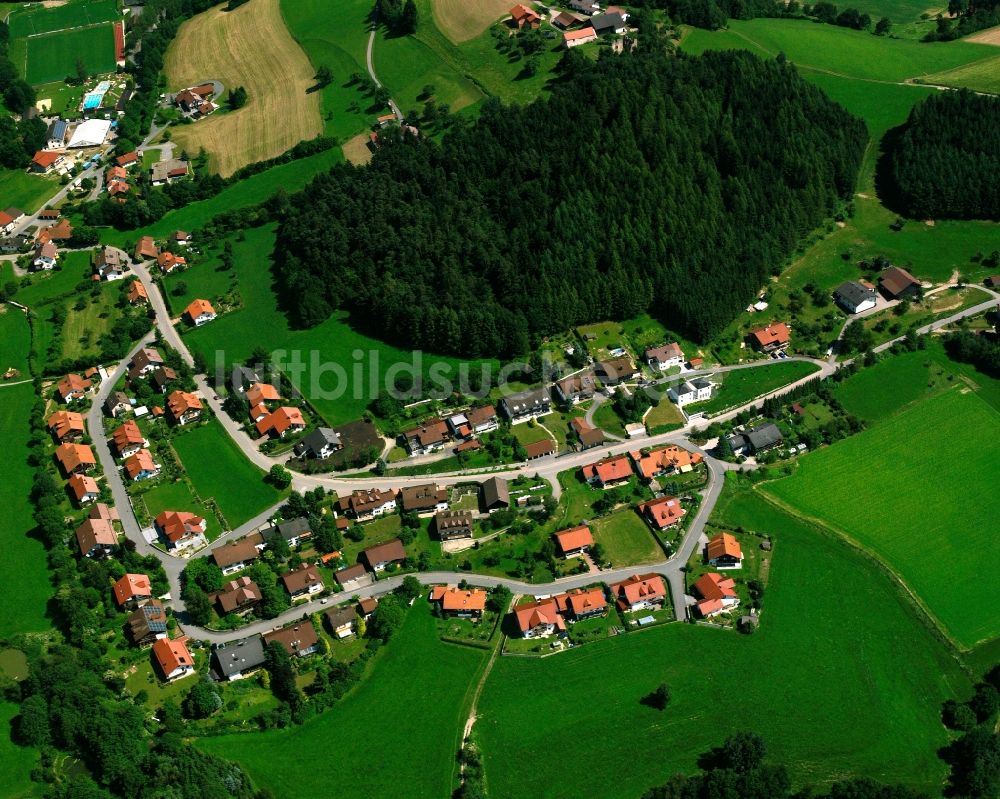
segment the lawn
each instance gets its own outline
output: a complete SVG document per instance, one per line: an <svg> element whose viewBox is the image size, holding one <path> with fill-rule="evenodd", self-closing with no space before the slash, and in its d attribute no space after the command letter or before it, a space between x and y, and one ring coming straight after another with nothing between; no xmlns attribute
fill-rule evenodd
<svg viewBox="0 0 1000 799"><path fill-rule="evenodd" d="M63 5L45 8L38 6L27 7L12 12L7 20L9 26L11 39L66 29L114 21L121 18L116 0L86 0L82 2L71 2Z"/></svg>
<svg viewBox="0 0 1000 799"><path fill-rule="evenodd" d="M0 310L0 374L10 368L16 368L21 375L13 380L20 380L31 379L28 370L28 355L30 348L30 328L26 316L19 310L10 305L1 305Z"/></svg>
<svg viewBox="0 0 1000 799"><path fill-rule="evenodd" d="M612 401L605 401L597 408L592 417L594 426L599 428L610 434L622 437L626 436L623 420L616 411Z"/></svg>
<svg viewBox="0 0 1000 799"><path fill-rule="evenodd" d="M99 339L111 329L121 315L116 303L121 294L121 285L117 281L102 284L99 294L95 297L88 294L86 307L81 310L76 310L75 303L69 305L65 323L62 330L63 344L63 358L80 358L87 354L96 354L100 351Z"/></svg>
<svg viewBox="0 0 1000 799"><path fill-rule="evenodd" d="M477 727L492 795L506 796L554 796L552 785L559 784L560 795L634 798L678 771L694 772L698 757L737 730L753 729L765 737L772 760L786 764L796 785L828 782L852 774L908 784L936 795L946 771L935 751L948 740L939 720L939 702L968 690L967 680L955 661L919 621L887 577L847 548L751 495L728 508L726 524L769 531L782 538L775 552L761 629L752 637L689 625L672 624L627 634L546 659L500 658L494 666L480 701ZM674 696L668 710L662 713L641 705L639 699L665 680ZM580 767L589 761L605 763L604 767Z"/></svg>
<svg viewBox="0 0 1000 799"><path fill-rule="evenodd" d="M34 400L34 387L29 383L0 388L0 436L4 442L4 479L0 484L0 500L6 512L0 518L0 539L6 556L0 560L0 582L4 587L4 595L7 599L0 614L0 638L20 632L44 631L49 625L45 617L47 602L52 593L49 583L45 549L39 541L28 534L34 526L29 498L33 472L28 462L29 413Z"/></svg>
<svg viewBox="0 0 1000 799"><path fill-rule="evenodd" d="M794 382L818 371L819 367L812 363L797 361L784 362L772 361L758 367L739 369L717 375L713 378L713 382L721 382L713 392L713 396L710 400L685 406L688 414L702 413L712 415L750 402L762 395Z"/></svg>
<svg viewBox="0 0 1000 799"><path fill-rule="evenodd" d="M480 649L441 643L427 603L418 601L388 646L378 656L366 680L331 709L301 726L279 731L214 737L197 740L196 746L206 751L241 763L259 786L270 790L279 799L308 794L322 797L331 793L331 779L336 779L336 795L342 799L403 795L418 797L442 797L450 794L457 765L455 757L475 680L487 654ZM364 775L360 778L337 779L327 768L302 768L303 763L320 763L328 760L335 753L337 775Z"/></svg>
<svg viewBox="0 0 1000 799"><path fill-rule="evenodd" d="M206 536L210 541L218 538L222 531L217 518L210 508L203 503L198 501L192 492L190 485L185 480L178 480L173 482L164 482L142 493L141 500L145 506L149 516L150 522L161 512L167 510L192 512L206 519L207 523Z"/></svg>
<svg viewBox="0 0 1000 799"><path fill-rule="evenodd" d="M546 427L542 427L548 421L544 417L534 423L528 422L521 424L514 425L510 428L512 432L522 445L527 445L551 438Z"/></svg>
<svg viewBox="0 0 1000 799"><path fill-rule="evenodd" d="M5 799L23 799L40 796L40 785L31 781L29 777L31 771L37 763L38 755L36 750L19 746L11 742L9 732L12 719L19 713L19 705L4 700L0 705L0 729L4 730L0 738L0 785L2 785Z"/></svg>
<svg viewBox="0 0 1000 799"><path fill-rule="evenodd" d="M114 35L114 26L109 23L55 32L26 39L26 79L29 83L36 84L55 82L69 75L75 75L78 60L83 60L89 74L102 74L116 71Z"/></svg>
<svg viewBox="0 0 1000 799"><path fill-rule="evenodd" d="M48 272L39 272L31 276L31 284L24 288L20 288L15 296L15 300L32 308L54 298L73 293L85 282L88 289L91 285L88 279L91 272L91 253L87 251L63 251L60 256L58 269Z"/></svg>
<svg viewBox="0 0 1000 799"><path fill-rule="evenodd" d="M4 198L4 202L21 209L27 213L33 213L39 209L44 202L58 191L60 187L58 178L30 174L22 169L0 169L0 193Z"/></svg>
<svg viewBox="0 0 1000 799"><path fill-rule="evenodd" d="M644 420L647 429L651 431L663 432L683 426L684 422L683 416L679 408L665 396L660 399L657 405L650 409Z"/></svg>
<svg viewBox="0 0 1000 799"><path fill-rule="evenodd" d="M228 529L234 529L259 513L279 502L287 492L279 491L263 480L264 474L248 461L217 420L213 419L207 424L199 425L173 438L172 444L197 492L205 500L214 499L226 521Z"/></svg>
<svg viewBox="0 0 1000 799"><path fill-rule="evenodd" d="M607 560L615 567L662 561L665 556L646 524L633 508L621 510L591 522L590 527L596 543L602 544Z"/></svg>
<svg viewBox="0 0 1000 799"><path fill-rule="evenodd" d="M49 112L53 115L64 115L70 118L76 114L84 92L84 87L79 85L71 86L62 81L57 81L35 87L38 101L49 101Z"/></svg>
<svg viewBox="0 0 1000 799"><path fill-rule="evenodd" d="M988 431L995 431L1000 413L963 385L951 389L908 408L864 432L802 458L796 475L769 485L767 491L808 516L822 521L875 553L901 577L954 640L965 649L1000 635L1000 619L994 611L994 592L989 580L975 579L985 565L1000 556L1000 542L991 526L1000 511L1000 499L991 488L995 475L995 451L983 444ZM923 457L914 449L928 448Z"/></svg>

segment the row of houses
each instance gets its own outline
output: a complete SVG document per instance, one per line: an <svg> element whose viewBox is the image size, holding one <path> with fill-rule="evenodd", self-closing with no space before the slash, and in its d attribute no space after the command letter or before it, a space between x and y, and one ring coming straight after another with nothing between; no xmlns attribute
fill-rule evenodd
<svg viewBox="0 0 1000 799"><path fill-rule="evenodd" d="M632 451L626 454L607 457L581 467L581 478L596 488L610 488L626 482L634 475L647 482L662 476L676 473L680 474L691 472L705 460L700 452L692 452L676 445L667 445L658 448Z"/></svg>

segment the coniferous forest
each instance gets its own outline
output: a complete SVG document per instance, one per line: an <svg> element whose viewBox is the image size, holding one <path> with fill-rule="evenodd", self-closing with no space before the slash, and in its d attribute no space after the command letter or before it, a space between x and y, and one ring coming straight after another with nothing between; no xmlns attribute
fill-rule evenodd
<svg viewBox="0 0 1000 799"><path fill-rule="evenodd" d="M521 108L488 101L478 122L457 126L441 144L404 135L382 147L367 167L338 166L292 199L293 208L278 231L277 274L290 315L302 326L316 326L337 309L348 309L381 336L400 344L467 356L523 354L541 336L598 318L624 319L647 310L677 331L702 341L721 330L754 296L768 275L780 269L798 241L851 195L867 138L866 126L785 65L739 51L669 59L652 49L629 56L601 58L596 64L571 51L552 95Z"/></svg>
<svg viewBox="0 0 1000 799"><path fill-rule="evenodd" d="M892 149L890 163L891 177L901 208L907 215L918 218L1000 219L1000 100L962 90L934 94L912 109L904 129Z"/></svg>

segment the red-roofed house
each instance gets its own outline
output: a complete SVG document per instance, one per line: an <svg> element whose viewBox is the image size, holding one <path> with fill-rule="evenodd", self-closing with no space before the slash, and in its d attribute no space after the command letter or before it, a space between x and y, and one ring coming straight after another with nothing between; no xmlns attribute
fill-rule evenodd
<svg viewBox="0 0 1000 799"><path fill-rule="evenodd" d="M595 543L590 529L586 525L582 525L555 533L553 537L559 550L566 559L586 552Z"/></svg>
<svg viewBox="0 0 1000 799"><path fill-rule="evenodd" d="M598 37L596 32L593 27L586 27L576 30L564 31L564 46L568 49L591 42L596 41Z"/></svg>
<svg viewBox="0 0 1000 799"><path fill-rule="evenodd" d="M137 280L132 282L129 286L127 297L128 301L131 305L143 305L148 304L148 294L143 284Z"/></svg>
<svg viewBox="0 0 1000 799"><path fill-rule="evenodd" d="M144 574L137 574L127 573L116 582L113 587L113 595L119 607L128 608L136 608L152 598L152 590L150 578Z"/></svg>
<svg viewBox="0 0 1000 799"><path fill-rule="evenodd" d="M75 474L70 477L68 482L68 486L74 498L79 506L96 500L99 495L99 488L95 479L87 475Z"/></svg>
<svg viewBox="0 0 1000 799"><path fill-rule="evenodd" d="M157 256L157 261L158 265L164 273L170 273L178 268L186 266L186 258L182 256L177 256L170 252L164 251Z"/></svg>
<svg viewBox="0 0 1000 799"><path fill-rule="evenodd" d="M711 565L720 569L732 569L741 568L743 555L739 542L731 534L723 532L711 538L706 547L706 558Z"/></svg>
<svg viewBox="0 0 1000 799"><path fill-rule="evenodd" d="M167 396L167 407L175 424L184 425L199 418L202 411L202 404L198 396L193 393L177 390Z"/></svg>
<svg viewBox="0 0 1000 799"><path fill-rule="evenodd" d="M283 406L256 422L256 428L261 435L267 435L272 437L283 438L287 432L297 432L303 430L305 426L305 422L301 412L297 407Z"/></svg>
<svg viewBox="0 0 1000 799"><path fill-rule="evenodd" d="M31 163L31 168L33 172L44 174L48 173L62 165L65 159L64 153L56 151L37 151L34 156Z"/></svg>
<svg viewBox="0 0 1000 799"><path fill-rule="evenodd" d="M750 336L752 344L759 350L766 353L786 349L790 342L790 334L787 325L781 322L777 322L751 332Z"/></svg>
<svg viewBox="0 0 1000 799"><path fill-rule="evenodd" d="M67 477L73 474L81 474L91 470L96 466L96 460L90 446L74 443L62 443L55 449L55 457L64 473Z"/></svg>
<svg viewBox="0 0 1000 799"><path fill-rule="evenodd" d="M214 307L206 299L194 299L185 310L184 314L193 325L200 326L213 320L217 317Z"/></svg>
<svg viewBox="0 0 1000 799"><path fill-rule="evenodd" d="M115 161L118 167L126 168L135 164L138 162L138 154L136 151L132 151L116 157Z"/></svg>
<svg viewBox="0 0 1000 799"><path fill-rule="evenodd" d="M566 615L570 617L573 621L577 621L596 616L606 614L608 603L601 587L591 588L568 592L565 596Z"/></svg>
<svg viewBox="0 0 1000 799"><path fill-rule="evenodd" d="M694 593L702 599L696 606L698 613L705 619L733 609L738 606L740 601L735 591L735 581L713 572L702 575L692 586Z"/></svg>
<svg viewBox="0 0 1000 799"><path fill-rule="evenodd" d="M175 549L189 546L203 536L207 528L207 521L203 518L192 513L183 511L163 511L154 519L154 526L159 535L168 542L168 548Z"/></svg>
<svg viewBox="0 0 1000 799"><path fill-rule="evenodd" d="M75 533L82 555L86 557L95 558L103 557L111 553L118 544L118 538L109 519L99 518L88 518L77 528Z"/></svg>
<svg viewBox="0 0 1000 799"><path fill-rule="evenodd" d="M84 378L77 374L70 373L66 375L57 382L57 392L61 400L65 403L81 400L92 385L92 381Z"/></svg>
<svg viewBox="0 0 1000 799"><path fill-rule="evenodd" d="M636 451L629 453L639 474L645 479L650 480L658 476L674 472L685 473L690 472L703 461L703 457L700 453L692 452L674 445L646 452Z"/></svg>
<svg viewBox="0 0 1000 799"><path fill-rule="evenodd" d="M176 639L163 638L156 640L152 647L152 654L160 672L166 681L171 682L196 673L194 661L186 645L187 636Z"/></svg>
<svg viewBox="0 0 1000 799"><path fill-rule="evenodd" d="M153 461L150 451L144 448L139 450L124 461L124 467L131 480L136 482L157 477L160 472L160 466Z"/></svg>
<svg viewBox="0 0 1000 799"><path fill-rule="evenodd" d="M681 505L680 500L675 497L666 496L642 503L637 507L639 511L652 526L658 530L662 530L672 526L680 521L687 512Z"/></svg>
<svg viewBox="0 0 1000 799"><path fill-rule="evenodd" d="M455 587L438 586L433 589L430 597L431 601L438 604L441 611L444 616L479 619L485 610L487 598L487 592L481 589L462 589Z"/></svg>
<svg viewBox="0 0 1000 799"><path fill-rule="evenodd" d="M265 403L280 401L282 398L277 388L273 384L258 382L250 384L246 391L246 398L249 405L254 406Z"/></svg>
<svg viewBox="0 0 1000 799"><path fill-rule="evenodd" d="M157 258L159 254L159 250L154 241L153 237L149 235L140 237L134 250L135 260L140 261Z"/></svg>
<svg viewBox="0 0 1000 799"><path fill-rule="evenodd" d="M543 638L554 634L564 635L566 631L565 621L561 615L555 599L548 599L514 606L513 614L522 638Z"/></svg>
<svg viewBox="0 0 1000 799"><path fill-rule="evenodd" d="M119 459L131 456L147 445L146 441L138 425L132 420L127 420L112 433L112 440Z"/></svg>
<svg viewBox="0 0 1000 799"><path fill-rule="evenodd" d="M510 11L512 22L519 30L525 27L534 28L538 28L541 21L540 15L532 9L523 4L516 4Z"/></svg>
<svg viewBox="0 0 1000 799"><path fill-rule="evenodd" d="M621 455L604 459L582 468L583 478L592 485L602 488L608 488L626 482L632 475L632 468L628 456Z"/></svg>
<svg viewBox="0 0 1000 799"><path fill-rule="evenodd" d="M663 606L666 596L666 588L661 576L656 574L635 575L621 582L610 586L611 594L617 601L619 608L627 612L632 612L657 608Z"/></svg>
<svg viewBox="0 0 1000 799"><path fill-rule="evenodd" d="M52 414L47 421L48 426L57 441L61 443L79 440L85 433L85 427L83 416L79 413L61 410Z"/></svg>

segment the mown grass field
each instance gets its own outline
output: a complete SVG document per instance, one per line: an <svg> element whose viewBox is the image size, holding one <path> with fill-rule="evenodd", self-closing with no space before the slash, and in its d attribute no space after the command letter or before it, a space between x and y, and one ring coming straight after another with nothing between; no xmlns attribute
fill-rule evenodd
<svg viewBox="0 0 1000 799"><path fill-rule="evenodd" d="M20 310L8 305L0 305L0 374L10 368L17 369L21 374L16 380L31 379L28 370L28 355L31 343L30 328L27 318Z"/></svg>
<svg viewBox="0 0 1000 799"><path fill-rule="evenodd" d="M32 175L23 170L17 169L1 169L0 174L0 191L5 201L27 213L33 213L39 209L43 202L58 191L59 187L58 179L39 175Z"/></svg>
<svg viewBox="0 0 1000 799"><path fill-rule="evenodd" d="M59 269L48 272L35 273L29 286L19 289L15 297L16 301L31 307L56 297L72 293L82 282L87 281L91 271L90 263L91 253L86 251L62 251L58 263Z"/></svg>
<svg viewBox="0 0 1000 799"><path fill-rule="evenodd" d="M197 152L202 146L210 153L212 165L225 177L243 165L279 155L300 141L313 138L323 131L319 94L306 92L314 83L315 72L302 48L295 42L284 23L278 0L250 0L230 12L222 4L194 17L183 24L167 52L164 67L170 88L175 90L209 79L219 79L227 89L244 86L249 98L245 107L237 111L215 115L191 125L176 127L172 140L190 152Z"/></svg>
<svg viewBox="0 0 1000 799"><path fill-rule="evenodd" d="M596 543L602 544L607 560L615 567L629 565L655 562L664 558L664 554L646 524L634 510L629 508L591 522L590 527Z"/></svg>
<svg viewBox="0 0 1000 799"><path fill-rule="evenodd" d="M451 42L458 44L473 39L488 29L491 24L502 17L509 15L511 5L504 0L479 0L475 3L464 0L431 0L434 23Z"/></svg>
<svg viewBox="0 0 1000 799"><path fill-rule="evenodd" d="M96 297L87 296L88 303L84 309L76 310L75 303L69 304L65 323L62 330L63 342L63 358L77 358L89 353L97 354L100 350L100 338L110 330L122 314L116 305L122 290L120 282L103 283L100 293Z"/></svg>
<svg viewBox="0 0 1000 799"><path fill-rule="evenodd" d="M633 799L678 771L695 771L697 758L735 731L753 729L765 737L772 760L786 764L796 785L825 783L854 773L938 793L945 769L935 752L947 739L938 717L941 700L968 690L966 678L954 660L922 624L888 578L839 542L782 513L758 496L747 495L730 504L719 523L770 532L777 540L760 631L751 636L687 625L672 624L603 641L545 659L499 658L480 699L476 730L482 745L491 793L502 796L594 796ZM638 701L665 680L674 697L666 712L651 710Z"/></svg>
<svg viewBox="0 0 1000 799"><path fill-rule="evenodd" d="M103 24L93 26L59 31L39 36L33 36L25 40L26 65L25 78L29 83L36 84L54 82L76 73L77 59L83 60L89 74L101 74L115 71L116 63L113 24Z"/></svg>
<svg viewBox="0 0 1000 799"><path fill-rule="evenodd" d="M487 655L483 650L441 643L426 602L417 601L400 630L377 659L364 682L329 711L303 725L281 731L203 738L195 743L201 750L241 762L258 785L271 790L277 799L291 799L304 793L322 797L332 792L342 799L367 799L374 796L440 797L450 795L457 766L455 758L473 686ZM304 763L323 763L330 759L334 752L338 777L325 768L303 768Z"/></svg>
<svg viewBox="0 0 1000 799"><path fill-rule="evenodd" d="M712 380L720 384L713 390L713 397L706 401L684 406L689 415L699 413L712 414L750 402L759 396L796 381L819 371L819 367L812 363L798 361L772 361L757 367L735 370L720 374Z"/></svg>
<svg viewBox="0 0 1000 799"><path fill-rule="evenodd" d="M992 58L978 61L949 70L929 75L925 78L926 82L961 88L967 88L983 92L1000 93L1000 54Z"/></svg>
<svg viewBox="0 0 1000 799"><path fill-rule="evenodd" d="M877 554L907 583L953 639L965 649L1000 635L1000 619L994 611L993 589L988 579L980 579L984 566L1000 556L1000 545L992 523L1000 512L1000 500L994 492L996 451L991 442L1000 414L968 387L959 385L906 409L864 432L803 458L795 475L767 486L767 491L807 515L829 525Z"/></svg>
<svg viewBox="0 0 1000 799"><path fill-rule="evenodd" d="M28 535L34 525L29 497L33 473L28 464L29 413L34 399L34 386L29 383L0 388L0 436L4 442L4 480L0 482L0 502L5 511L0 517L0 538L5 556L0 561L0 582L4 587L0 604L0 638L19 632L44 631L49 625L45 617L46 603L52 592L49 582L45 549L41 543Z"/></svg>
<svg viewBox="0 0 1000 799"><path fill-rule="evenodd" d="M27 36L113 21L121 18L116 0L85 0L78 2L69 2L63 5L45 8L39 4L13 11L7 20L12 40Z"/></svg>
<svg viewBox="0 0 1000 799"><path fill-rule="evenodd" d="M206 425L200 425L172 439L172 444L196 490L203 500L215 499L230 529L234 529L257 514L278 502L288 492L281 492L263 481L264 474L246 459L218 421L214 419Z"/></svg>

